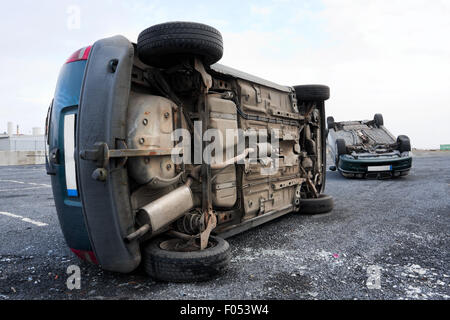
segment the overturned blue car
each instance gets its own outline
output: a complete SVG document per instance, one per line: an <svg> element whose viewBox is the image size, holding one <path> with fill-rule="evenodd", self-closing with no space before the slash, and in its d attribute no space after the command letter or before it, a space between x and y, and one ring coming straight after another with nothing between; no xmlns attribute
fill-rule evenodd
<svg viewBox="0 0 450 320"><path fill-rule="evenodd" d="M328 135L328 143L335 165L330 167L331 170L338 170L345 178L393 178L408 175L412 166L412 159L410 139L404 135L400 135L396 138L385 128L382 114L376 114L372 120L350 121L335 122L333 117L327 117Z"/></svg>
<svg viewBox="0 0 450 320"><path fill-rule="evenodd" d="M121 35L99 40L75 52L62 67L51 106L48 111L46 131L48 147L47 172L51 177L56 209L63 234L68 245L77 256L108 271L128 273L141 266L152 278L163 281L185 282L206 280L227 271L232 252L226 238L290 213L315 214L330 212L333 208L333 198L324 194L326 177L326 159L325 102L330 96L330 89L323 85L284 86L216 63L221 59L223 52L222 35L214 27L192 22L167 22L142 30L135 44Z"/></svg>

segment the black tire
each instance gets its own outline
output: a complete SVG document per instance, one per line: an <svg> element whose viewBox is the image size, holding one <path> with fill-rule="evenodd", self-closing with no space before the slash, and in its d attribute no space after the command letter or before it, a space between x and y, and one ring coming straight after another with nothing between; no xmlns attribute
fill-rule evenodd
<svg viewBox="0 0 450 320"><path fill-rule="evenodd" d="M330 116L328 117L327 118L327 128L330 129L334 128L335 120L334 122L334 117Z"/></svg>
<svg viewBox="0 0 450 320"><path fill-rule="evenodd" d="M137 49L139 57L143 62L154 67L165 68L175 65L187 57L198 57L208 66L215 63L220 60L223 54L223 41L221 33L214 28L203 24L191 22L169 22L152 26L146 29L139 34L137 44Z"/></svg>
<svg viewBox="0 0 450 320"><path fill-rule="evenodd" d="M176 251L172 251L161 249L160 244L168 239L162 238L157 238L143 248L144 262L144 268L147 274L156 280L172 282L188 282L205 281L225 272L227 270L231 257L230 247L227 241L218 237L210 236L210 240L215 245L204 250L184 252Z"/></svg>
<svg viewBox="0 0 450 320"><path fill-rule="evenodd" d="M297 85L299 86L294 86L295 92L296 92L297 100L302 101L324 101L329 99L330 95L330 89L328 86L322 85Z"/></svg>
<svg viewBox="0 0 450 320"><path fill-rule="evenodd" d="M374 118L375 124L376 124L378 128L379 127L384 125L384 122L382 114L375 114Z"/></svg>
<svg viewBox="0 0 450 320"><path fill-rule="evenodd" d="M399 135L397 139L398 150L402 153L403 152L411 151L411 146L409 137L408 137L405 135Z"/></svg>
<svg viewBox="0 0 450 320"><path fill-rule="evenodd" d="M336 142L336 150L338 158L342 155L347 154L347 150L346 143L344 139L337 139Z"/></svg>
<svg viewBox="0 0 450 320"><path fill-rule="evenodd" d="M300 202L300 209L299 213L309 215L321 214L331 212L334 206L334 202L332 197L324 194L320 194L319 198L301 199Z"/></svg>

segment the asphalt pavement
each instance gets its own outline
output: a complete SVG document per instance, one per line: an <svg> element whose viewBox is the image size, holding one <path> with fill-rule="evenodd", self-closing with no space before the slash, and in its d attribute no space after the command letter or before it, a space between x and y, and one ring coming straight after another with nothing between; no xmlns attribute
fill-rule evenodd
<svg viewBox="0 0 450 320"><path fill-rule="evenodd" d="M232 259L229 270L226 274L208 282L185 284L155 282L140 269L126 275L107 272L81 261L67 248L59 226L48 177L43 166L16 166L0 167L0 300L27 299L428 299L450 299L450 293L450 152L418 152L414 153L413 168L409 176L393 180L347 180L335 172L327 171L326 193L335 197L335 208L331 213L317 216L290 214L229 239L232 250ZM67 269L71 264L81 267L81 288L69 290L66 284L68 276Z"/></svg>

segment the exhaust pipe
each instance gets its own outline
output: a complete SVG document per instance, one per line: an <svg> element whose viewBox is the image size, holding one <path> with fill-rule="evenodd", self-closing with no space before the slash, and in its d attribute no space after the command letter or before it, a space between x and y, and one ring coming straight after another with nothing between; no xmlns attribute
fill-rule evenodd
<svg viewBox="0 0 450 320"><path fill-rule="evenodd" d="M150 230L146 230L152 233L156 232L165 227L176 220L181 217L195 206L196 202L190 187L192 180L188 178L188 181L182 186L174 190L158 199L153 201L140 209L137 214L137 220L141 223L150 225Z"/></svg>

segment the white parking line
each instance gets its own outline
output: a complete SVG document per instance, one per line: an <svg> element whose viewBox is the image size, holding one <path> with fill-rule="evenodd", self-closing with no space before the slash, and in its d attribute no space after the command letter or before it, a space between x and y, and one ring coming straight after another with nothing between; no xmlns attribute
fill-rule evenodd
<svg viewBox="0 0 450 320"><path fill-rule="evenodd" d="M14 214L6 212L1 212L0 210L0 214L3 215L10 217L19 219L25 222L27 222L35 225L38 226L42 227L43 226L47 226L48 224L23 217L19 215Z"/></svg>
<svg viewBox="0 0 450 320"><path fill-rule="evenodd" d="M51 185L45 184L41 184L37 183L27 182L12 180L6 180L0 179L0 182L9 182L21 184L27 184L31 185L40 186L51 187Z"/></svg>
<svg viewBox="0 0 450 320"><path fill-rule="evenodd" d="M38 168L9 168L5 168L5 166L1 166L1 170L4 171L17 171L24 172L24 170L29 171L40 171L42 172L46 169Z"/></svg>
<svg viewBox="0 0 450 320"><path fill-rule="evenodd" d="M6 192L15 191L30 190L35 189L50 188L50 186L39 186L37 187L20 188L12 189L0 189L0 192Z"/></svg>
<svg viewBox="0 0 450 320"><path fill-rule="evenodd" d="M47 184L36 183L30 182L25 182L21 181L13 180L0 179L0 182L6 182L15 183L23 185L29 185L34 187L20 188L16 188L0 189L0 192L21 191L24 190L28 190L44 188L51 188L51 185Z"/></svg>

